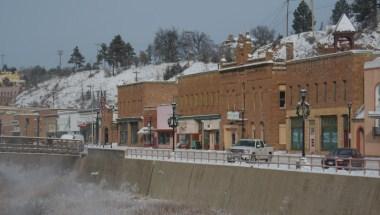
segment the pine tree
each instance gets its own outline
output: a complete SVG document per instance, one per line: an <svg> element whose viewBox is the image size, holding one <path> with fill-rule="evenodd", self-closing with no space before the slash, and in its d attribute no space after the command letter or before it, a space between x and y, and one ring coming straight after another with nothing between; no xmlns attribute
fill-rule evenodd
<svg viewBox="0 0 380 215"><path fill-rule="evenodd" d="M105 43L101 43L103 44L100 44L100 49L98 50L97 57L97 62L99 65L102 61L104 65L105 60L106 61L107 61L108 53L108 48L106 44Z"/></svg>
<svg viewBox="0 0 380 215"><path fill-rule="evenodd" d="M133 64L133 60L135 56L135 53L133 48L131 44L129 43L125 43L120 35L116 35L112 41L111 42L108 49L107 55L107 59L106 59L109 64L112 65L113 71L112 69L112 74L115 75L114 72L115 67L125 66L129 66Z"/></svg>
<svg viewBox="0 0 380 215"><path fill-rule="evenodd" d="M78 46L77 46L73 49L73 53L72 53L70 58L68 62L70 64L74 64L74 70L78 69L83 66L83 65L85 61L85 59L80 52Z"/></svg>
<svg viewBox="0 0 380 215"><path fill-rule="evenodd" d="M337 24L337 23L342 15L345 14L349 17L351 17L351 7L347 2L346 0L340 0L338 1L337 1L334 8L332 12L331 19L332 24Z"/></svg>
<svg viewBox="0 0 380 215"><path fill-rule="evenodd" d="M352 5L352 9L355 14L356 22L357 20L360 24L362 28L371 28L371 29L375 28L377 24L376 19L376 0L354 0L354 1Z"/></svg>
<svg viewBox="0 0 380 215"><path fill-rule="evenodd" d="M294 12L294 18L292 26L296 34L309 31L313 30L312 29L312 13L308 5L303 1L301 1L301 2L297 8Z"/></svg>

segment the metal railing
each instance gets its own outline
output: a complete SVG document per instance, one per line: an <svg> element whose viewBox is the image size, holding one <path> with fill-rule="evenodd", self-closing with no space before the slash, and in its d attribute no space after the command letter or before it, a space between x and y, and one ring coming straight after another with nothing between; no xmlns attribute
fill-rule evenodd
<svg viewBox="0 0 380 215"><path fill-rule="evenodd" d="M12 136L0 136L0 152L26 153L37 153L54 154L75 155L79 155L83 152L84 148L83 142L80 140L61 139L55 138L32 137Z"/></svg>
<svg viewBox="0 0 380 215"><path fill-rule="evenodd" d="M251 154L238 153L234 153L223 151L182 150L177 150L173 152L170 150L164 149L132 148L128 147L125 152L127 158L157 160L182 162L206 164L229 165L234 166L251 167L275 169L313 172L324 173L353 175L364 176L380 177L380 159L372 158L364 158L360 159L350 158L346 158L342 159L337 157L332 159L334 162L324 162L325 157L316 155L307 155L303 160L301 155L289 154L259 155L252 157Z"/></svg>

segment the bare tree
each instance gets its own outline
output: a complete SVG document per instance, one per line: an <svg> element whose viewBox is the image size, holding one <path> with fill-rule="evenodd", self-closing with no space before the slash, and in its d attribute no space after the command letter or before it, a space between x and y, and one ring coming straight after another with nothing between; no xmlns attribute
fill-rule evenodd
<svg viewBox="0 0 380 215"><path fill-rule="evenodd" d="M270 29L266 26L258 25L260 26L258 26L251 30L251 33L254 38L255 42L254 40L255 45L259 47L270 43L274 41L275 33L276 32L272 29Z"/></svg>

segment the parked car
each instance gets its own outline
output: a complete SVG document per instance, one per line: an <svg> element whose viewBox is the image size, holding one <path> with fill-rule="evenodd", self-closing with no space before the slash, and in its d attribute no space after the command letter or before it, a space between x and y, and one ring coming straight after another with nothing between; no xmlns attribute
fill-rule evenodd
<svg viewBox="0 0 380 215"><path fill-rule="evenodd" d="M323 158L321 162L323 167L326 168L332 167L345 168L349 168L350 166L354 168L363 168L364 166L364 158L358 150L350 148L338 148L336 149L331 151Z"/></svg>
<svg viewBox="0 0 380 215"><path fill-rule="evenodd" d="M84 141L84 139L83 135L79 134L63 134L60 138L60 139L73 140L79 140Z"/></svg>
<svg viewBox="0 0 380 215"><path fill-rule="evenodd" d="M240 139L237 144L233 145L230 149L230 151L227 157L228 162L233 162L239 160L250 161L261 160L270 161L273 155L273 147L270 146L265 144L263 140L259 139Z"/></svg>

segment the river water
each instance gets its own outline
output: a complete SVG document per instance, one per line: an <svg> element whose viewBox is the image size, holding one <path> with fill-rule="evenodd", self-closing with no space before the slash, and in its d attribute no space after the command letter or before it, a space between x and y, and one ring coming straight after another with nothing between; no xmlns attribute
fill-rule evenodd
<svg viewBox="0 0 380 215"><path fill-rule="evenodd" d="M135 188L127 184L123 185L120 189L116 190L108 189L105 182L98 184L78 182L75 175L71 173L59 171L55 169L43 167L39 168L28 169L18 166L8 166L0 164L0 214L3 215L127 215L170 215L179 214L188 215L198 214L213 215L226 214L219 211L198 208L166 201L150 199L142 197L134 193Z"/></svg>

